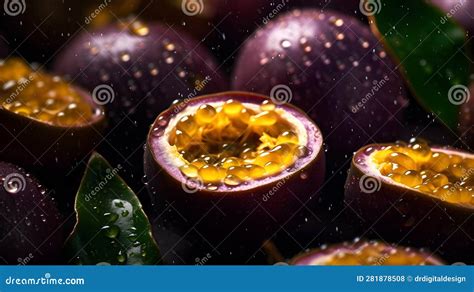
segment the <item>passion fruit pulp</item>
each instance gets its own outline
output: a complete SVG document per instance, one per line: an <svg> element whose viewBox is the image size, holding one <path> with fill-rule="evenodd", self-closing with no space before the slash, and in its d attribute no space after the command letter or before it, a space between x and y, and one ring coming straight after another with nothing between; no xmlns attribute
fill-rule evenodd
<svg viewBox="0 0 474 292"><path fill-rule="evenodd" d="M233 89L240 90L245 89L269 95L281 102L289 102L303 109L321 128L326 138L328 158L331 162L331 168L338 169L341 165L333 162L345 162L350 155L369 141L390 141L396 138L402 129L402 113L408 102L402 79L395 69L395 65L389 58L367 26L353 17L329 10L322 11L308 9L304 10L294 10L280 16L255 32L245 43L237 61L232 80Z"/></svg>
<svg viewBox="0 0 474 292"><path fill-rule="evenodd" d="M279 229L282 224L292 217L311 196L316 196L323 180L325 169L321 135L316 125L300 110L290 105L274 105L267 97L243 92L229 92L200 97L175 105L158 116L149 133L145 154L145 170L149 192L160 216L157 222L162 229L170 229L182 234L195 230L214 246L230 248L220 253L245 257L244 261L258 249L261 243ZM240 244L250 247L243 254L237 255L241 249ZM177 212L163 212L171 208Z"/></svg>
<svg viewBox="0 0 474 292"><path fill-rule="evenodd" d="M297 256L289 262L293 265L334 265L338 266L343 265L363 265L367 266L372 265L443 265L442 261L432 254L420 250L392 245L376 241L361 241L357 239L352 243L347 242L340 244L335 244L328 247L326 246L306 252Z"/></svg>
<svg viewBox="0 0 474 292"><path fill-rule="evenodd" d="M0 217L0 264L58 264L63 243L65 238L61 229L63 222L54 202L50 197L50 192L28 173L21 168L5 162L0 162L0 209L3 213Z"/></svg>
<svg viewBox="0 0 474 292"><path fill-rule="evenodd" d="M399 241L415 246L428 246L442 255L446 259L457 261L473 260L472 251L474 232L474 155L454 149L430 147L425 141L414 139L408 144L403 143L389 144L376 144L363 147L355 154L346 184L345 200L368 225L373 226L374 230L388 240Z"/></svg>
<svg viewBox="0 0 474 292"><path fill-rule="evenodd" d="M19 59L11 58L0 62L0 83L1 87L0 106L0 134L2 138L0 142L0 157L5 160L12 161L24 165L54 169L66 169L83 159L99 140L104 121L103 111L100 106L93 103L91 97L81 90L65 82L60 78L32 68Z"/></svg>

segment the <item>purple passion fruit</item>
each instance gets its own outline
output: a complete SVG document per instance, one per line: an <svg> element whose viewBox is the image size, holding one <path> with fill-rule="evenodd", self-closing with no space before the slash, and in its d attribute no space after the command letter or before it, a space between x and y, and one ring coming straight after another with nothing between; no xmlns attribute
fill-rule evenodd
<svg viewBox="0 0 474 292"><path fill-rule="evenodd" d="M91 97L81 90L65 82L61 78L39 71L35 71L17 58L1 61L0 66L0 126L0 137L0 158L9 161L13 161L22 165L31 165L37 167L46 167L50 169L67 169L85 157L100 138L100 133L104 120L103 110L92 101Z"/></svg>
<svg viewBox="0 0 474 292"><path fill-rule="evenodd" d="M433 255L420 250L416 250L406 247L402 247L390 245L375 241L363 241L355 240L354 243L347 243L337 244L316 249L310 251L297 256L289 262L293 265L353 265L363 265L367 266L378 265L443 265L442 261Z"/></svg>
<svg viewBox="0 0 474 292"><path fill-rule="evenodd" d="M150 125L159 113L168 108L175 99L188 99L200 94L221 91L226 83L218 71L217 64L207 50L198 42L170 27L157 23L147 23L136 21L110 25L91 32L85 32L72 41L59 56L55 63L55 71L74 79L79 84L93 92L93 97L104 106L110 122L107 135L108 141L102 144L100 148L103 153L110 153L109 158L114 163L128 164L123 174L126 181L135 189L143 187L141 180L143 173L143 145Z"/></svg>
<svg viewBox="0 0 474 292"><path fill-rule="evenodd" d="M466 102L461 105L460 114L459 132L460 132L462 138L467 144L471 151L474 151L474 84L471 84L468 94L463 96L466 98Z"/></svg>
<svg viewBox="0 0 474 292"><path fill-rule="evenodd" d="M117 116L122 112L138 120L145 118L148 126L159 113L169 107L174 100L182 99L199 94L218 91L223 89L225 81L219 73L216 63L209 53L197 42L186 35L159 23L147 23L135 21L110 25L100 29L82 34L72 41L56 60L55 65L55 71L72 78L79 84L92 91L99 85L110 85L117 96L103 101L113 120L118 123L122 120L123 116Z"/></svg>
<svg viewBox="0 0 474 292"><path fill-rule="evenodd" d="M288 104L276 105L263 96L241 92L228 92L200 97L175 105L158 116L150 131L147 141L145 159L145 169L150 194L159 212L166 219L160 218L160 224L173 222L172 228L181 228L186 231L194 227L208 240L216 244L222 243L230 233L238 237L234 245L252 241L258 245L251 253L256 251L261 243L297 212L300 207L312 196L316 196L324 178L325 168L321 134L318 128L302 111ZM176 222L163 212L171 206L181 215Z"/></svg>
<svg viewBox="0 0 474 292"><path fill-rule="evenodd" d="M432 0L429 2L439 7L443 11L447 13L445 22L447 18L452 17L457 21L470 33L474 33L474 18L473 14L474 8L474 0Z"/></svg>
<svg viewBox="0 0 474 292"><path fill-rule="evenodd" d="M0 217L0 264L57 264L64 241L63 233L61 229L62 223L61 217L53 201L49 196L47 190L30 175L20 168L11 164L0 162L0 209L3 213Z"/></svg>
<svg viewBox="0 0 474 292"><path fill-rule="evenodd" d="M233 88L239 90L249 90L272 96L281 102L290 102L303 109L321 128L328 146L328 156L330 160L350 157L355 150L373 140L380 141L393 140L402 127L398 119L407 102L403 82L396 70L394 64L367 27L355 18L331 11L321 12L314 10L295 10L270 22L264 27L258 30L246 43L239 56L233 78Z"/></svg>
<svg viewBox="0 0 474 292"><path fill-rule="evenodd" d="M472 260L472 252L474 233L474 154L451 149L431 147L424 141L414 139L408 144L401 143L393 144L376 144L363 147L354 156L346 185L345 200L376 232L390 240L398 241L403 240L408 244L418 246L428 246L441 254L444 258L456 261Z"/></svg>

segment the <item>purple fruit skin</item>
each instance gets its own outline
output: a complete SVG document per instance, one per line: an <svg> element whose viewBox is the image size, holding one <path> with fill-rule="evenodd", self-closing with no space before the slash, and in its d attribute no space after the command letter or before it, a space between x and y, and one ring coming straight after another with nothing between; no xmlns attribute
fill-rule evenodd
<svg viewBox="0 0 474 292"><path fill-rule="evenodd" d="M431 3L437 6L444 12L451 15L457 21L470 33L474 33L474 0L431 0Z"/></svg>
<svg viewBox="0 0 474 292"><path fill-rule="evenodd" d="M33 178L22 169L9 163L0 162L0 209L3 213L0 217L0 264L57 264L58 262L64 241L61 216L54 202L49 196L46 190ZM19 191L12 190L8 191L6 181L13 182L13 174L17 177L21 186Z"/></svg>
<svg viewBox="0 0 474 292"><path fill-rule="evenodd" d="M74 39L55 61L54 71L60 74L69 76L76 82L91 91L98 85L105 84L112 86L116 95L114 101L106 105L111 119L116 124L121 112L131 115L131 119L145 120L148 125L163 110L170 106L174 100L186 98L191 94L201 94L219 91L225 88L225 80L219 72L216 62L203 46L180 31L158 23L146 24L149 30L147 36L140 36L116 24L110 25L90 33L86 32ZM203 80L207 75L212 79L200 91L196 89L195 80ZM90 51L94 47L99 50L96 54ZM167 43L173 44L174 48L170 46L166 47ZM179 74L185 74L184 78Z"/></svg>
<svg viewBox="0 0 474 292"><path fill-rule="evenodd" d="M329 152L350 154L369 141L384 141L393 140L402 127L400 122L402 111L407 104L403 82L394 65L367 27L354 18L335 12L328 11L321 13L316 10L295 10L278 18L259 30L248 40L240 54L232 80L234 89L253 91L268 95L276 85L286 85L290 87L292 95L291 102L304 110L320 127L329 147L328 157L334 156ZM336 40L338 34L344 40ZM361 102L363 106L357 109Z"/></svg>
<svg viewBox="0 0 474 292"><path fill-rule="evenodd" d="M395 184L387 183L378 178L376 183L369 186L366 177L365 181L371 190L377 188L374 192L362 191L362 186L364 175L375 175L368 172L366 148L377 149L390 144L375 144L365 146L354 155L352 165L348 175L345 187L345 202L363 221L364 230L375 230L377 236L381 236L386 240L416 247L428 247L442 256L446 260L456 262L460 261L474 263L474 255L472 251L472 238L474 238L474 207L470 206L450 203L409 189L403 189ZM444 151L440 148L434 148L439 151Z"/></svg>

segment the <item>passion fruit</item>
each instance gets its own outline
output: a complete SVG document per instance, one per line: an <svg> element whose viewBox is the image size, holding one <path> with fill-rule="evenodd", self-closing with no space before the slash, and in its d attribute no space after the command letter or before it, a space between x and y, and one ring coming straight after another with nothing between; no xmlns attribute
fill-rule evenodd
<svg viewBox="0 0 474 292"><path fill-rule="evenodd" d="M177 99L188 99L200 94L215 92L224 89L225 83L213 58L201 44L180 31L158 23L148 23L137 21L126 21L107 26L91 32L85 32L73 40L59 56L55 62L55 72L65 75L94 93L97 102L104 105L111 123L107 135L108 141L103 144L102 152L111 154L110 159L116 163L127 164L126 180L132 177L140 181L143 174L143 154L142 150L148 128L158 114L167 108Z"/></svg>
<svg viewBox="0 0 474 292"><path fill-rule="evenodd" d="M345 200L365 222L379 234L390 240L402 241L415 246L427 246L441 254L444 258L456 261L472 260L472 252L474 232L474 155L454 149L431 147L423 140L412 139L409 144L402 143L390 144L376 144L365 146L355 154L346 184Z"/></svg>
<svg viewBox="0 0 474 292"><path fill-rule="evenodd" d="M347 242L340 244L336 244L329 246L324 246L318 249L314 249L297 256L290 261L290 265L334 265L338 266L343 265L363 265L368 266L379 265L383 265L387 266L392 265L444 265L443 261L432 254L420 250L388 244L376 241L363 241L357 239L352 243Z"/></svg>
<svg viewBox="0 0 474 292"><path fill-rule="evenodd" d="M332 161L345 160L355 151L369 141L393 141L401 129L402 111L407 103L403 82L394 65L367 26L352 17L328 10L321 12L317 10L295 10L279 17L257 31L245 44L238 58L232 80L234 89L254 91L271 96L280 102L289 102L301 108L321 127L328 147L328 159Z"/></svg>
<svg viewBox="0 0 474 292"><path fill-rule="evenodd" d="M0 126L0 158L4 160L14 162L23 166L31 166L44 169L64 170L73 166L83 159L96 144L101 137L100 133L104 125L104 116L102 108L93 102L91 96L80 89L67 83L60 78L30 67L21 60L15 58L11 58L0 62Z"/></svg>
<svg viewBox="0 0 474 292"><path fill-rule="evenodd" d="M309 198L317 195L324 178L325 168L322 136L317 126L300 110L288 104L276 105L264 96L242 92L227 92L218 94L203 96L175 105L158 116L148 135L145 156L145 170L149 192L160 216L158 222L161 229L170 229L182 234L195 230L215 247L230 246L223 254L238 254L242 246L250 248L240 255L246 260L256 251L264 240L278 230L280 226L293 216Z"/></svg>
<svg viewBox="0 0 474 292"><path fill-rule="evenodd" d="M0 219L0 264L7 264L57 264L64 241L64 236L61 228L63 222L49 191L27 172L21 168L5 162L0 162L0 208L2 212Z"/></svg>

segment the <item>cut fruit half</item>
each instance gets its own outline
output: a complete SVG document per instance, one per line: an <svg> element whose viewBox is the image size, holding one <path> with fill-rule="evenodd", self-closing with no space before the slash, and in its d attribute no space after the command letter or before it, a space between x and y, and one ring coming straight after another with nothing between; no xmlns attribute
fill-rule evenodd
<svg viewBox="0 0 474 292"><path fill-rule="evenodd" d="M357 239L352 243L347 242L340 244L335 244L328 247L324 246L318 249L315 249L297 256L289 262L293 265L334 265L338 266L345 265L387 265L441 265L444 263L435 256L426 252L406 247L391 245L376 241L361 241Z"/></svg>
<svg viewBox="0 0 474 292"><path fill-rule="evenodd" d="M197 98L177 104L158 116L150 131L147 141L145 160L145 168L150 193L160 210L171 204L190 222L198 221L211 209L218 209L226 215L224 221L212 221L205 229L220 236L225 235L219 230L234 227L246 216L254 215L250 229L259 235L251 239L261 242L276 226L276 222L290 218L304 202L317 194L323 180L325 169L321 134L317 126L300 110L288 104L274 105L269 98L259 95L242 92L226 92ZM206 219L223 217L212 212L213 215L205 215ZM263 210L256 210L260 204L265 204ZM240 227L246 229L251 222L247 222Z"/></svg>

